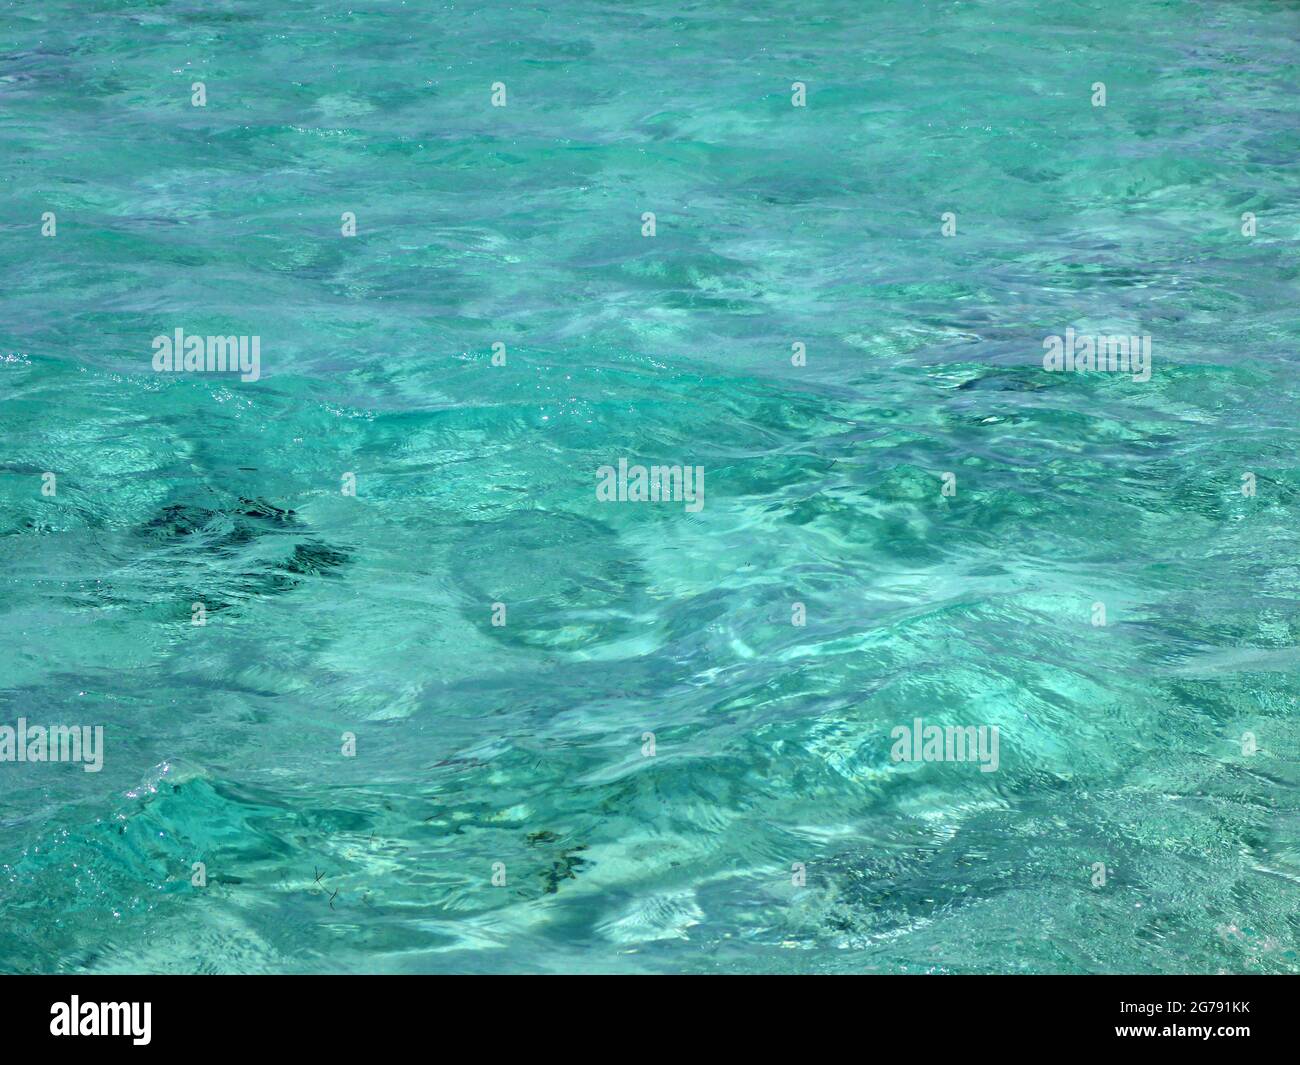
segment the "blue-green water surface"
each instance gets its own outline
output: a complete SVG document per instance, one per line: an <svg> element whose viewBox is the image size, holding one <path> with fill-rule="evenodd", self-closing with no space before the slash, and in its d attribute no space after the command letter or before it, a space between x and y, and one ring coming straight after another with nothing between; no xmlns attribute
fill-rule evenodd
<svg viewBox="0 0 1300 1065"><path fill-rule="evenodd" d="M1300 972L1300 726L1300 5L1284 0L810 0L485 4L374 0L9 0L0 24L0 722L104 726L104 764L0 763L0 970L14 972ZM153 337L185 333L260 337L260 377L153 372ZM1066 332L1151 336L1152 376L1044 371L1043 340ZM706 504L599 502L595 470L619 461L703 466ZM1000 764L892 761L891 729L915 722L998 728Z"/></svg>

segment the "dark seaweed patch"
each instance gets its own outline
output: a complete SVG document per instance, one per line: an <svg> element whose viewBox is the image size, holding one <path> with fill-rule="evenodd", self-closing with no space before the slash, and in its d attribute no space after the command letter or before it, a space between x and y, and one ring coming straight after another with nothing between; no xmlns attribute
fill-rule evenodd
<svg viewBox="0 0 1300 1065"><path fill-rule="evenodd" d="M295 545L293 556L280 567L288 573L307 576L326 575L350 560L350 554L317 541L310 541Z"/></svg>
<svg viewBox="0 0 1300 1065"><path fill-rule="evenodd" d="M262 499L252 500L240 498L241 513L245 516L264 519L287 524L296 524L296 512L290 509L281 509Z"/></svg>
<svg viewBox="0 0 1300 1065"><path fill-rule="evenodd" d="M225 557L266 536L300 535L308 529L292 509L278 507L265 499L240 497L236 504L222 508L182 502L168 504L136 531L140 537L166 550L167 566L184 565L170 549L184 547L186 556L197 549ZM306 539L294 544L287 559L263 563L261 568L250 571L221 573L219 567L207 567L207 579L202 587L186 587L182 595L187 612L191 602L204 602L209 613L228 609L239 600L289 592L311 577L330 576L351 559L351 552L315 539Z"/></svg>
<svg viewBox="0 0 1300 1065"><path fill-rule="evenodd" d="M557 861L553 862L551 868L543 873L544 893L549 894L554 894L558 892L560 881L568 879L576 879L576 870L588 863L582 858L576 856L576 852L586 850L586 846L579 846L568 852L563 853Z"/></svg>

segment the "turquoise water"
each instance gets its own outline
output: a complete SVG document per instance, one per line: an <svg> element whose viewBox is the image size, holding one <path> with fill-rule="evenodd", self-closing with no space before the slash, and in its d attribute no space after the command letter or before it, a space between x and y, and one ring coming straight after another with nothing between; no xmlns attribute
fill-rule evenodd
<svg viewBox="0 0 1300 1065"><path fill-rule="evenodd" d="M0 722L103 726L103 765L0 763L0 968L5 971L1258 972L1299 972L1300 334L1300 6L1279 1L689 3L43 2L0 8ZM703 466L705 505L598 501L596 469L619 461ZM1045 371L1044 338L1066 332L1151 336L1151 376ZM259 336L260 378L153 371L154 336ZM891 731L916 721L998 729L999 765L893 759Z"/></svg>

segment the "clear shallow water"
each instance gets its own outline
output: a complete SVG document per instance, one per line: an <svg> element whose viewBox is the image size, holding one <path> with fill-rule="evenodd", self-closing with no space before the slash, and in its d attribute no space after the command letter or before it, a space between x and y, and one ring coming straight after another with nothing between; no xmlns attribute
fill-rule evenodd
<svg viewBox="0 0 1300 1065"><path fill-rule="evenodd" d="M7 971L1297 971L1299 442L1299 6L1284 2L555 4L520 7L383 3L10 3L0 10L0 662L0 721L105 725L105 768L0 764L0 967ZM262 379L152 374L150 339L176 329L262 337ZM1153 378L1045 373L1041 341L1067 329L1153 336ZM706 507L597 503L594 472L617 459L705 466ZM891 763L890 730L914 720L999 727L1001 766ZM358 236L340 237L341 212L357 213Z"/></svg>

